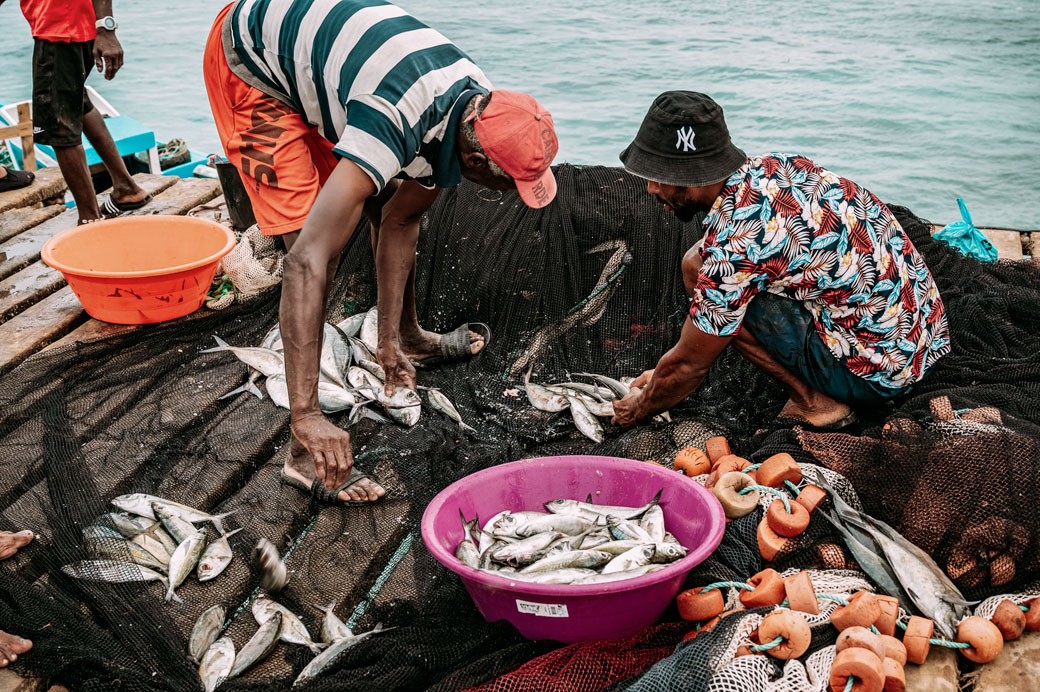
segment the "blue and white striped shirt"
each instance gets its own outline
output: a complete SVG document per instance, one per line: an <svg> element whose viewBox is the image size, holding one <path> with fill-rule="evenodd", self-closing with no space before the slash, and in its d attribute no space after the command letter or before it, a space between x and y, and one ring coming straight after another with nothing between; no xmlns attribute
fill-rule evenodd
<svg viewBox="0 0 1040 692"><path fill-rule="evenodd" d="M281 100L305 117L334 147L334 152L357 163L372 179L378 191L393 177L417 180L427 186L451 187L462 179L455 151L458 122L471 95L487 93L493 88L484 74L456 45L403 10L383 0L241 0L227 16L223 30L225 53L232 71L248 83Z"/></svg>

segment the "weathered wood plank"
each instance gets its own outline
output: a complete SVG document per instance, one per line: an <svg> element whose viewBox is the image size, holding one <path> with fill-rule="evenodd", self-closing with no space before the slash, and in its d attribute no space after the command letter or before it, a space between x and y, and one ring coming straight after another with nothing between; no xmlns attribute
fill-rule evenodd
<svg viewBox="0 0 1040 692"><path fill-rule="evenodd" d="M0 324L9 317L38 302L64 285L65 281L61 273L38 261L0 281Z"/></svg>
<svg viewBox="0 0 1040 692"><path fill-rule="evenodd" d="M162 214L171 215L183 215L196 206L212 200L220 194L221 190L219 181L213 179L199 178L187 178L181 180L174 186L155 198L152 203L141 209L130 212L122 216L142 216Z"/></svg>
<svg viewBox="0 0 1040 692"><path fill-rule="evenodd" d="M0 278L6 277L39 259L41 249L48 239L60 232L74 227L78 219L77 211L71 209L20 234L0 245ZM135 178L142 188L154 194L174 185L179 179L174 176L158 176L150 174L136 174ZM148 213L154 202L137 211Z"/></svg>
<svg viewBox="0 0 1040 692"><path fill-rule="evenodd" d="M67 287L51 295L15 317L0 325L0 372L5 372L48 343L56 339L77 324L86 315L72 290Z"/></svg>
<svg viewBox="0 0 1040 692"><path fill-rule="evenodd" d="M3 242L67 210L64 205L51 205L46 207L34 208L25 208L13 209L6 212L0 213L0 242Z"/></svg>
<svg viewBox="0 0 1040 692"><path fill-rule="evenodd" d="M33 183L26 187L0 193L0 213L12 209L31 206L43 201L62 194L67 190L67 186L58 167L54 166L36 170L36 177Z"/></svg>

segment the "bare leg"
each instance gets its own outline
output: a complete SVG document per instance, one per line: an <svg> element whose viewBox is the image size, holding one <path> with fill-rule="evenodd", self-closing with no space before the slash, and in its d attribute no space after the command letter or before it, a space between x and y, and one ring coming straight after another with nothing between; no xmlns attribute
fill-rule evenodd
<svg viewBox="0 0 1040 692"><path fill-rule="evenodd" d="M86 161L85 152L82 144L72 147L54 147L55 154L63 177L66 182L75 201L80 223L101 218L94 188Z"/></svg>
<svg viewBox="0 0 1040 692"><path fill-rule="evenodd" d="M18 656L27 652L32 648L32 641L0 630L0 668L4 667L17 660ZM5 559L14 555L18 549L29 543L33 538L33 533L29 531L23 531L16 533L5 531L0 531L0 559Z"/></svg>
<svg viewBox="0 0 1040 692"><path fill-rule="evenodd" d="M782 416L803 421L816 426L823 426L840 421L852 412L849 406L828 397L812 388L804 379L788 370L772 356L746 326L741 326L731 344L744 357L761 370L778 381L789 395L789 400L781 411ZM682 261L683 279L688 293L693 294L702 261L696 246L686 253Z"/></svg>
<svg viewBox="0 0 1040 692"><path fill-rule="evenodd" d="M309 485L316 477L313 457L295 437L291 435L289 452L282 470L288 475L304 481ZM371 479L366 478L358 481L344 488L339 494L339 498L344 501L374 501L385 494L385 490L377 483ZM326 296L326 302L332 285L331 277L336 273L341 258L337 256L330 263L327 269L330 279L327 283ZM287 252L292 247L299 235L298 231L285 234L281 236Z"/></svg>
<svg viewBox="0 0 1040 692"><path fill-rule="evenodd" d="M102 160L112 179L113 186L112 193L113 199L118 203L129 203L138 202L146 198L148 193L139 186L129 173L108 130L100 113L94 108L83 116L83 129L84 133Z"/></svg>

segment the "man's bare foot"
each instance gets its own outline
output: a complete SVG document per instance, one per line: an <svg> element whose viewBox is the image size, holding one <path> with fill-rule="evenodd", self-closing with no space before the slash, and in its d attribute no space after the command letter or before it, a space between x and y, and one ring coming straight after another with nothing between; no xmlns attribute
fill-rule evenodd
<svg viewBox="0 0 1040 692"><path fill-rule="evenodd" d="M441 341L442 335L424 330L420 328L416 331L406 333L403 329L400 336L401 350L411 361L420 362L427 357L441 355ZM477 355L485 346L484 336L469 330L471 354Z"/></svg>
<svg viewBox="0 0 1040 692"><path fill-rule="evenodd" d="M5 667L17 660L18 656L24 654L32 648L32 642L19 636L13 635L0 630L0 667Z"/></svg>
<svg viewBox="0 0 1040 692"><path fill-rule="evenodd" d="M836 423L848 417L852 412L849 406L820 394L811 401L797 405L793 400L789 400L780 412L780 417L803 421L812 426L822 427Z"/></svg>
<svg viewBox="0 0 1040 692"><path fill-rule="evenodd" d="M288 476L304 482L309 486L316 477L313 459L310 453L292 436L289 450L283 472ZM341 501L376 501L385 494L385 490L380 485L369 478L359 480L340 491L338 496Z"/></svg>
<svg viewBox="0 0 1040 692"><path fill-rule="evenodd" d="M15 533L7 531L0 531L0 560L9 558L15 554L18 550L26 545L33 540L34 536L33 532L28 530L25 530Z"/></svg>

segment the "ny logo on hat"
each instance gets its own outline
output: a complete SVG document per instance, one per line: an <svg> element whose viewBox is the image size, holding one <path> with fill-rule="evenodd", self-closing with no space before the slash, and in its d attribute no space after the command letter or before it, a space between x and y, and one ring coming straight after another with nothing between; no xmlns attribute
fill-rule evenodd
<svg viewBox="0 0 1040 692"><path fill-rule="evenodd" d="M683 148L684 153L695 149L694 139L695 133L692 127L687 126L677 129L678 140L675 149Z"/></svg>

